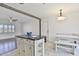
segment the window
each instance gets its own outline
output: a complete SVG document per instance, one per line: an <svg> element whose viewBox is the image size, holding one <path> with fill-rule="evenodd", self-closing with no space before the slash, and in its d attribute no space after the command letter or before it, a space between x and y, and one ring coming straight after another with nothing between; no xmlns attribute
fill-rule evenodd
<svg viewBox="0 0 79 59"><path fill-rule="evenodd" d="M9 32L13 31L10 29L12 28L11 25L8 25L8 32Z"/></svg>
<svg viewBox="0 0 79 59"><path fill-rule="evenodd" d="M0 24L0 33L14 33L15 31L15 24Z"/></svg>
<svg viewBox="0 0 79 59"><path fill-rule="evenodd" d="M12 32L15 32L15 26L16 25L12 24Z"/></svg>
<svg viewBox="0 0 79 59"><path fill-rule="evenodd" d="M3 25L0 25L0 33L4 32L3 31Z"/></svg>
<svg viewBox="0 0 79 59"><path fill-rule="evenodd" d="M6 25L4 25L4 32L8 32L8 26Z"/></svg>
<svg viewBox="0 0 79 59"><path fill-rule="evenodd" d="M16 45L17 47L16 43L16 39L15 38L12 38L8 39L0 40L0 55L11 51L17 48Z"/></svg>

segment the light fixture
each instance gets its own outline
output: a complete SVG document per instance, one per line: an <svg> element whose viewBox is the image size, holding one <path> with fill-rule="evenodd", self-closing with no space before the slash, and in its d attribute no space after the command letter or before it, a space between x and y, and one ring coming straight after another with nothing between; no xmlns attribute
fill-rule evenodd
<svg viewBox="0 0 79 59"><path fill-rule="evenodd" d="M65 18L62 14L62 9L58 10L60 11L59 16L57 19L58 20L64 20Z"/></svg>
<svg viewBox="0 0 79 59"><path fill-rule="evenodd" d="M16 20L18 19L13 19L13 17L9 17L9 21L10 23L18 21Z"/></svg>

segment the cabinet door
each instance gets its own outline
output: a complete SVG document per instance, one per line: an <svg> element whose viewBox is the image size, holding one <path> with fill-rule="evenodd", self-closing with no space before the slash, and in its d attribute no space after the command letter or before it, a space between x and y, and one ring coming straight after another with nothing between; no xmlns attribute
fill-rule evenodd
<svg viewBox="0 0 79 59"><path fill-rule="evenodd" d="M20 42L20 48L23 49L24 49L25 44L24 39L21 39Z"/></svg>
<svg viewBox="0 0 79 59"><path fill-rule="evenodd" d="M20 56L25 56L25 50L24 49L20 49Z"/></svg>
<svg viewBox="0 0 79 59"><path fill-rule="evenodd" d="M43 56L44 54L44 39L40 39L40 40L35 41L35 55L38 56Z"/></svg>
<svg viewBox="0 0 79 59"><path fill-rule="evenodd" d="M32 56L33 52L32 49L33 51L33 47L32 43L33 45L32 41L25 39L17 39L18 43L17 41L17 54L19 54L21 56Z"/></svg>
<svg viewBox="0 0 79 59"><path fill-rule="evenodd" d="M24 56L25 54L25 48L24 39L21 39L20 42L20 56Z"/></svg>
<svg viewBox="0 0 79 59"><path fill-rule="evenodd" d="M33 48L32 44L33 44L31 40L26 40L25 43L25 55L28 56L32 56L32 48L33 50L32 46Z"/></svg>
<svg viewBox="0 0 79 59"><path fill-rule="evenodd" d="M17 38L17 55L24 56L25 54L24 55L25 52L24 43L23 39Z"/></svg>
<svg viewBox="0 0 79 59"><path fill-rule="evenodd" d="M32 56L32 46L31 46L27 44L25 47L25 55L28 56Z"/></svg>
<svg viewBox="0 0 79 59"><path fill-rule="evenodd" d="M20 54L20 49L17 48L16 51L16 56L19 56Z"/></svg>

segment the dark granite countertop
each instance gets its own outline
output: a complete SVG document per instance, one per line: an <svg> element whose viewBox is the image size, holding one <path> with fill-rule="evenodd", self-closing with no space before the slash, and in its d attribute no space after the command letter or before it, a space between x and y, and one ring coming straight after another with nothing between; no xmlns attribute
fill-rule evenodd
<svg viewBox="0 0 79 59"><path fill-rule="evenodd" d="M40 38L37 34L37 36L31 36L23 35L19 35L15 37L26 39L33 40L35 41L36 40L40 40ZM40 37L43 38L44 38L44 36Z"/></svg>

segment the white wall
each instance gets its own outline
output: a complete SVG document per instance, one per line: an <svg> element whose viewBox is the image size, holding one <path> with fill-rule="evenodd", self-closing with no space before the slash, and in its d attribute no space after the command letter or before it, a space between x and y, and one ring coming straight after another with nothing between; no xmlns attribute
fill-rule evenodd
<svg viewBox="0 0 79 59"><path fill-rule="evenodd" d="M47 36L47 40L52 40L53 39L54 31L54 24L52 18L49 17L45 19L42 19L42 35L43 35Z"/></svg>
<svg viewBox="0 0 79 59"><path fill-rule="evenodd" d="M66 19L62 21L58 21L57 18L57 16L55 15L50 16L47 18L43 19L42 24L42 35L46 35L47 36L47 40L50 42L52 42L52 47L54 48L55 47L54 40L55 42L56 33L75 33L79 34L79 12L73 12L65 14L66 16L65 15ZM47 25L48 22L48 27ZM47 31L48 29L48 33Z"/></svg>
<svg viewBox="0 0 79 59"><path fill-rule="evenodd" d="M79 23L79 16L78 12L73 12L69 14L68 13L65 20L63 21L55 21L56 23L54 30L55 30L55 33L78 33L79 35L79 25L78 27Z"/></svg>
<svg viewBox="0 0 79 59"><path fill-rule="evenodd" d="M79 23L79 12L77 11L73 11L73 12L65 14L66 19L62 21L57 20L57 16L56 15L52 15L52 18L51 16L46 19L43 20L47 20L49 24L49 40L54 40L54 38L57 32L58 33L75 33L79 34L79 25L78 27ZM43 25L43 30L41 31L46 32L44 31L45 29L45 25Z"/></svg>
<svg viewBox="0 0 79 59"><path fill-rule="evenodd" d="M23 33L28 32L32 32L33 35L39 35L39 20L35 19L31 18L33 19L28 19L28 21L26 21L23 25Z"/></svg>

